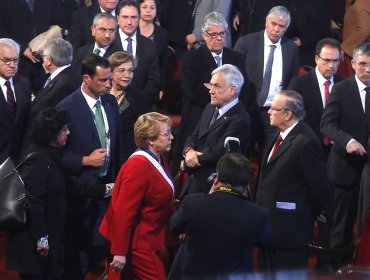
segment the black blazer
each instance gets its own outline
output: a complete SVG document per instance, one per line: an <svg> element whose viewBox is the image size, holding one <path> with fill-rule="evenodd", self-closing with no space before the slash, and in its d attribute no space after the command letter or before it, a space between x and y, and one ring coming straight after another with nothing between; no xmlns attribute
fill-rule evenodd
<svg viewBox="0 0 370 280"><path fill-rule="evenodd" d="M269 210L274 237L272 246L282 248L299 248L306 247L310 242L312 238L312 232L313 222L316 217L322 210L329 196L329 181L324 161L321 144L312 130L306 123L300 121L290 132L280 145L277 151L267 163L267 160L278 134L268 148L261 164L260 173L260 177L256 196L257 204ZM294 203L294 209L285 209L278 204L282 202L287 203Z"/></svg>
<svg viewBox="0 0 370 280"><path fill-rule="evenodd" d="M132 83L135 87L145 92L152 105L157 101L159 95L160 81L160 74L159 70L158 57L155 45L153 41L145 37L138 32L136 35L137 39L137 43L136 54L135 58L137 62L137 67L135 70L134 77ZM122 45L120 35L118 31L114 43L121 51L124 50Z"/></svg>
<svg viewBox="0 0 370 280"><path fill-rule="evenodd" d="M22 155L25 155L25 152L31 143L31 131L32 121L36 116L39 112L48 107L54 107L64 98L76 90L81 84L81 80L80 76L73 67L67 67L65 69L52 79L50 83L38 93L36 97L31 103L30 112L22 145Z"/></svg>
<svg viewBox="0 0 370 280"><path fill-rule="evenodd" d="M19 157L22 139L28 117L31 99L31 86L29 80L21 76L18 75L13 78L14 92L16 99L16 111L14 120L11 116L11 113L1 88L0 89L0 163L1 163L10 156L17 158Z"/></svg>
<svg viewBox="0 0 370 280"><path fill-rule="evenodd" d="M192 168L186 167L186 169L190 175L189 178L182 191L182 195L186 193L195 193L199 192L204 193L208 193L210 186L207 185L206 181L210 174L215 171L215 168L218 160L225 154L224 141L227 137L237 137L240 141L241 153L246 155L250 139L250 129L251 127L249 115L243 108L241 103L239 102L220 117L209 127L209 124L214 112L215 108L213 105L209 104L206 106L196 127L192 134L186 140L184 147L190 147L205 154L198 157L201 166L197 168Z"/></svg>
<svg viewBox="0 0 370 280"><path fill-rule="evenodd" d="M193 132L196 124L199 120L204 108L210 101L210 97L209 90L204 85L204 83L209 83L211 79L211 72L218 67L209 49L205 45L197 49L187 53L182 58L182 87L183 91L182 116L181 130L182 138L185 139ZM223 48L222 64L231 64L237 66L242 73L244 73L244 56L227 48Z"/></svg>
<svg viewBox="0 0 370 280"><path fill-rule="evenodd" d="M102 13L99 6L98 1L93 1L93 4L90 6L81 8L77 10L73 13L71 26L68 31L67 39L72 45L76 51L79 47L94 43L95 40L91 33L91 27L93 23L93 19L97 13Z"/></svg>
<svg viewBox="0 0 370 280"><path fill-rule="evenodd" d="M37 35L48 30L51 25L58 25L63 28L64 21L60 1L56 0L34 0L34 10L32 13L26 0L13 0L9 1L3 0L0 3L0 38L11 38L17 42L21 47L20 54L22 54L28 45L29 42Z"/></svg>
<svg viewBox="0 0 370 280"><path fill-rule="evenodd" d="M137 147L134 141L134 125L138 117L143 114L151 111L150 105L146 99L145 94L131 86L127 88L124 102L119 103L120 141L124 145L120 145L120 159L124 162L128 159L133 152L137 149Z"/></svg>
<svg viewBox="0 0 370 280"><path fill-rule="evenodd" d="M305 121L312 128L316 134L320 141L324 138L320 131L320 125L321 117L324 107L319 86L317 77L314 69L309 72L303 75L294 77L290 82L288 88L296 91L302 95L304 102L304 107L306 112ZM334 84L342 80L341 76L334 75Z"/></svg>
<svg viewBox="0 0 370 280"><path fill-rule="evenodd" d="M38 153L29 158L21 168L20 172L26 185L27 206L30 222L25 230L10 234L7 251L7 267L16 271L24 273L40 273L47 268L55 273L60 267L61 256L62 250L61 246L64 233L64 221L65 223L67 192L73 194L81 196L88 195L94 197L103 197L105 192L105 185L92 186L87 184L71 185L67 184L65 173L61 163L62 155L61 149L48 146L43 147L39 146L32 146L29 151ZM44 258L40 258L36 252L36 240L49 234L49 244L50 248L49 255Z"/></svg>
<svg viewBox="0 0 370 280"><path fill-rule="evenodd" d="M268 211L243 198L232 194L221 192L216 192L211 194L193 194L185 197L179 210L170 219L170 230L177 234L185 233L186 237L172 266L169 279L221 279L219 277L235 276L240 274L253 273L252 260L252 250L256 243L262 244L271 241L271 229L268 223Z"/></svg>
<svg viewBox="0 0 370 280"><path fill-rule="evenodd" d="M253 107L257 106L256 101L261 91L263 79L264 55L264 30L259 32L246 35L239 38L235 45L234 50L235 50L245 55L245 66L247 78L247 93L243 101L248 111L250 111ZM298 48L293 42L284 37L281 39L282 57L283 61L282 80L281 89L287 89L290 79L298 74Z"/></svg>
<svg viewBox="0 0 370 280"><path fill-rule="evenodd" d="M352 185L360 177L365 160L358 155L348 154L345 147L352 138L359 142L363 147L367 147L368 135L365 115L361 100L358 86L354 77L344 80L334 85L326 107L323 113L320 126L322 134L326 136L334 142L329 156L328 165L329 177L335 183L346 186Z"/></svg>

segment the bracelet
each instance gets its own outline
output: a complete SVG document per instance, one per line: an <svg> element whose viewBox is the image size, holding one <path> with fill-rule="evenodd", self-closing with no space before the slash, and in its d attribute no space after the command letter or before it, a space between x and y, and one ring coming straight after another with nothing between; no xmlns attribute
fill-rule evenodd
<svg viewBox="0 0 370 280"><path fill-rule="evenodd" d="M110 183L105 185L106 187L105 193L104 197L110 197L112 194L114 187L114 183Z"/></svg>

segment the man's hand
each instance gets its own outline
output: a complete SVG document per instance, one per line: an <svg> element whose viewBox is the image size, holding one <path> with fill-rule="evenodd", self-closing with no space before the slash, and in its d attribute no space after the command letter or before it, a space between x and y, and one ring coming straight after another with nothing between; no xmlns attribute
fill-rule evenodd
<svg viewBox="0 0 370 280"><path fill-rule="evenodd" d="M198 158L200 156L204 154L195 150L189 150L186 154L185 161L186 165L191 168L199 167L200 165Z"/></svg>
<svg viewBox="0 0 370 280"><path fill-rule="evenodd" d="M39 62L39 59L34 56L31 49L28 47L27 47L24 52L23 55L30 59L33 63L35 63Z"/></svg>
<svg viewBox="0 0 370 280"><path fill-rule="evenodd" d="M238 29L239 24L240 26L240 19L238 15L235 15L232 21L232 24L235 31L239 30Z"/></svg>
<svg viewBox="0 0 370 280"><path fill-rule="evenodd" d="M126 255L115 255L112 262L111 261L110 265L115 272L120 272L124 267L126 263Z"/></svg>
<svg viewBox="0 0 370 280"><path fill-rule="evenodd" d="M193 49L194 47L194 45L197 41L195 34L190 34L185 37L186 44L187 42L187 47L189 51Z"/></svg>
<svg viewBox="0 0 370 280"><path fill-rule="evenodd" d="M107 152L107 150L103 148L100 148L95 150L88 156L84 156L82 161L82 165L85 166L101 167L104 164Z"/></svg>
<svg viewBox="0 0 370 280"><path fill-rule="evenodd" d="M301 42L301 41L299 37L295 37L291 40L299 47L302 45Z"/></svg>
<svg viewBox="0 0 370 280"><path fill-rule="evenodd" d="M356 154L362 156L364 156L366 154L366 150L365 149L360 143L355 140L354 140L349 144L347 145L346 149L347 153L352 154Z"/></svg>

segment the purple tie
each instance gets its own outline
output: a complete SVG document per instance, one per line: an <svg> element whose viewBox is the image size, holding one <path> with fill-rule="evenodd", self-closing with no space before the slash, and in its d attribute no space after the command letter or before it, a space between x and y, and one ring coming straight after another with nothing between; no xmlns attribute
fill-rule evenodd
<svg viewBox="0 0 370 280"><path fill-rule="evenodd" d="M7 89L7 103L10 110L13 115L14 115L16 109L16 105L13 91L10 84L9 80L8 79L5 83L5 85Z"/></svg>

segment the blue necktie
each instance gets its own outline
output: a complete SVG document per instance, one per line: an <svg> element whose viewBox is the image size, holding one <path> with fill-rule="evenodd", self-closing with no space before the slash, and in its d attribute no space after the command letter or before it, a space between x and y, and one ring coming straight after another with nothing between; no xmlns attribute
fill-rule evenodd
<svg viewBox="0 0 370 280"><path fill-rule="evenodd" d="M271 78L272 74L272 69L274 57L274 52L276 48L276 45L271 45L270 47L270 51L266 65L265 69L265 73L264 73L262 86L260 94L258 100L258 104L261 108L263 106L267 99L270 87Z"/></svg>
<svg viewBox="0 0 370 280"><path fill-rule="evenodd" d="M133 54L132 42L132 38L130 37L129 37L125 40L127 40L127 48L126 52L132 54Z"/></svg>
<svg viewBox="0 0 370 280"><path fill-rule="evenodd" d="M214 58L217 64L217 67L220 67L221 65L221 57L217 55L215 56L214 57Z"/></svg>

